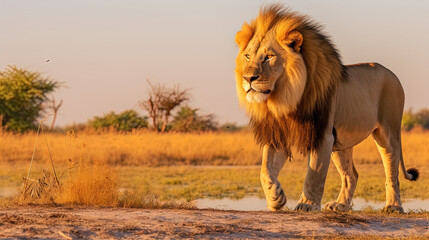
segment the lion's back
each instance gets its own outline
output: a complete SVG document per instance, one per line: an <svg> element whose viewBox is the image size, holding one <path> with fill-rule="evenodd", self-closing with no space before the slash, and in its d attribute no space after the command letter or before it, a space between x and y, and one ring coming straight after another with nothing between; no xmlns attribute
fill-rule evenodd
<svg viewBox="0 0 429 240"><path fill-rule="evenodd" d="M373 102L379 102L387 99L401 108L403 107L405 97L403 88L397 76L391 71L389 69L378 63L360 63L362 64L346 65L347 79L341 82L341 87L340 91L344 91L347 96L351 96L360 99L365 98Z"/></svg>

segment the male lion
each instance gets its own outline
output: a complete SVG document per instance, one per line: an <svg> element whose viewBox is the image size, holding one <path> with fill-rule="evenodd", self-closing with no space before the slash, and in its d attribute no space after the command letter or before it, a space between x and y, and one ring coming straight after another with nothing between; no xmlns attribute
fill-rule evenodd
<svg viewBox="0 0 429 240"><path fill-rule="evenodd" d="M358 175L352 160L353 147L372 134L382 158L386 177L386 205L384 210L403 212L400 197L398 175L400 163L405 179L416 180L419 174L416 169L405 170L401 147L401 121L404 103L404 92L398 78L388 69L377 63L369 63L344 66L337 51L329 39L321 31L321 27L305 16L286 10L281 5L275 4L261 9L258 17L249 24L245 23L235 37L240 50L236 59L236 85L239 102L246 110L257 141L263 146L263 157L260 178L267 202L267 208L271 210L280 210L286 202L286 197L277 179L280 171L293 148L309 156L307 173L302 194L294 210L313 211L320 210L325 181L331 157L341 176L342 186L338 199L325 205L325 209L348 212L357 183Z"/></svg>

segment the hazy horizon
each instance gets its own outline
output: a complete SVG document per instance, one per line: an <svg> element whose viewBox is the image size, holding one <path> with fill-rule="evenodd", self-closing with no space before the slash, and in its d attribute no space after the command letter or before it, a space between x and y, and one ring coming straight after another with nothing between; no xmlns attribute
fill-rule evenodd
<svg viewBox="0 0 429 240"><path fill-rule="evenodd" d="M426 25L429 21L429 2L392 0L347 2L338 0L330 1L304 1L300 0L278 1L239 0L233 1L202 1L192 0L180 1L132 0L56 1L52 0L38 1L5 0L0 2L0 27L2 34L0 69L4 70L8 64L38 72L57 81L62 82L67 86L58 90L54 95L57 100L63 99L64 103L57 119L57 125L61 126L73 123L85 122L94 116L99 116L112 111L118 112L133 109L145 114L136 104L147 96L148 86L146 79L169 86L179 83L182 88L190 88L192 97L189 105L201 109L201 114L214 113L220 122L247 123L244 111L239 108L235 93L234 62L238 49L234 41L235 33L240 30L242 24L256 17L261 5L273 2L282 2L293 10L310 16L325 27L324 31L330 36L342 56L344 65L362 62L379 62L394 72L400 79L406 94L405 110L411 107L416 110L429 106L429 83L426 79L429 74L429 50L426 45L429 41L429 31Z"/></svg>

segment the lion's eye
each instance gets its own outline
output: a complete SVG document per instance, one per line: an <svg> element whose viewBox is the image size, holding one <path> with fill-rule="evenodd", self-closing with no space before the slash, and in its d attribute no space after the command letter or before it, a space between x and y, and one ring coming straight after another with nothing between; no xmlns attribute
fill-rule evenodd
<svg viewBox="0 0 429 240"><path fill-rule="evenodd" d="M272 54L268 54L265 59L265 61L269 61L273 59L272 58L276 55Z"/></svg>
<svg viewBox="0 0 429 240"><path fill-rule="evenodd" d="M250 58L250 54L245 54L244 56L246 59L247 60L251 59Z"/></svg>

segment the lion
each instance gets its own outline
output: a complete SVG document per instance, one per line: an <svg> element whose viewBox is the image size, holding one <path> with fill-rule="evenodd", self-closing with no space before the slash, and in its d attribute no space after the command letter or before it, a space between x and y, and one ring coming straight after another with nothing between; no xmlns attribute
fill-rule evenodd
<svg viewBox="0 0 429 240"><path fill-rule="evenodd" d="M281 209L286 204L286 197L277 177L287 158L291 157L292 150L301 152L308 157L308 166L302 194L295 208L302 211L320 211L323 192L328 169L331 158L341 176L342 185L340 193L336 201L326 203L325 209L336 211L347 211L351 209L351 203L358 179L358 174L352 160L353 148L372 134L383 161L386 178L386 204L383 210L403 212L399 189L399 163L406 180L416 180L419 172L415 169L405 170L401 146L401 122L404 105L404 91L398 78L388 69L377 63L366 63L343 66L339 53L330 40L322 31L320 25L306 16L289 10L278 4L261 7L258 17L249 24L245 23L235 37L239 50L236 60L236 89L240 105L244 107L250 119L250 125L254 133L256 141L263 146L262 163L260 178L267 203L267 209L274 211Z"/></svg>

